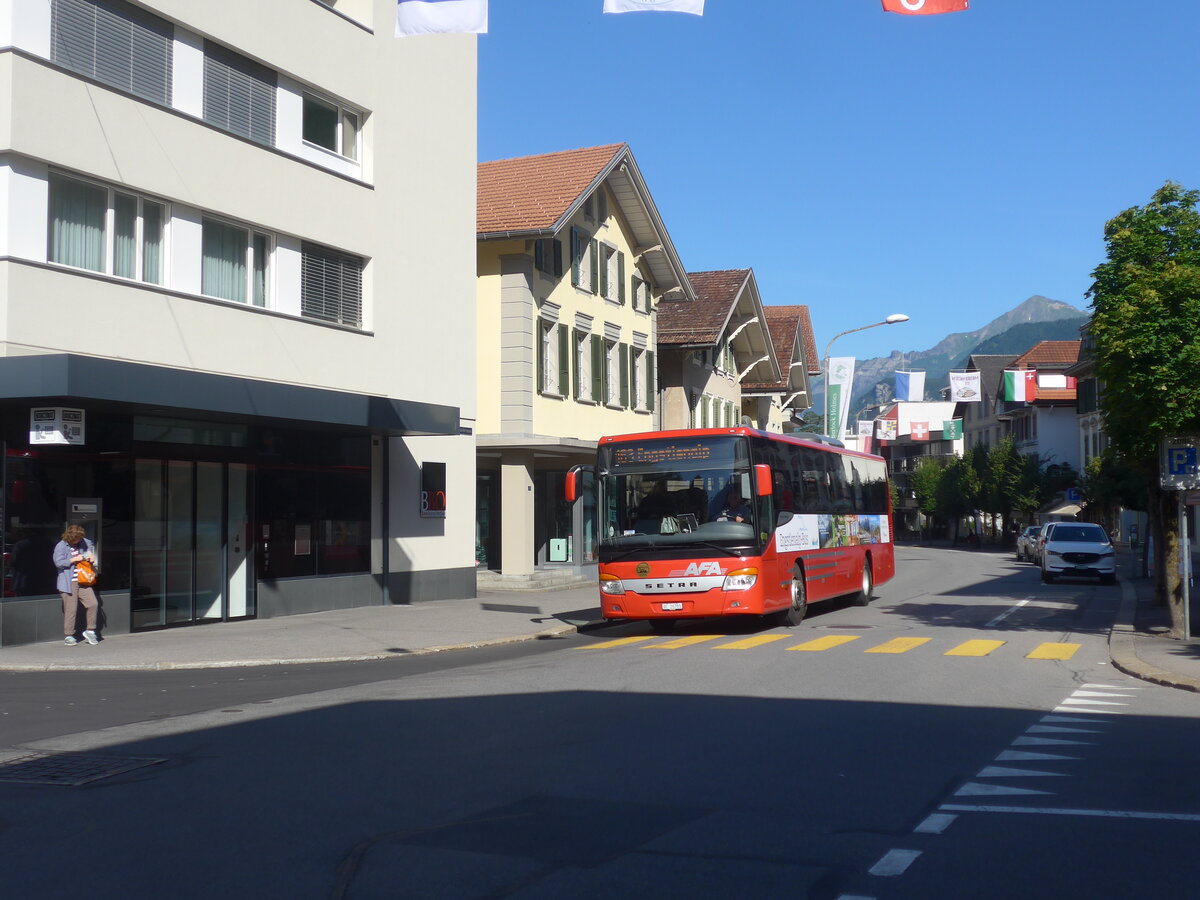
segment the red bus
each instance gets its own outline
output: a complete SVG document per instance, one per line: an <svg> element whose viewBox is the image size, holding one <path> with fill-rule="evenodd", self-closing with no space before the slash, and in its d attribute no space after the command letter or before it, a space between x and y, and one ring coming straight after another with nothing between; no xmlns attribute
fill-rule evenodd
<svg viewBox="0 0 1200 900"><path fill-rule="evenodd" d="M874 586L892 579L895 569L891 522L891 501L885 461L877 456L851 451L826 438L811 440L740 427L639 433L601 438L592 488L597 494L600 596L605 619L646 619L658 631L669 632L680 619L733 615L770 615L789 625L799 625L810 603L849 594L862 606L869 602ZM567 478L567 500L575 500L584 490L584 470L577 468Z"/></svg>

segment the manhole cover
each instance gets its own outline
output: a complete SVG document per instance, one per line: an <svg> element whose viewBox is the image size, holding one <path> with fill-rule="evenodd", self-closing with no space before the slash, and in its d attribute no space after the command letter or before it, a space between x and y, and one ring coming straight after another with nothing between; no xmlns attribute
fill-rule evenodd
<svg viewBox="0 0 1200 900"><path fill-rule="evenodd" d="M9 755L20 751L0 752L0 782L32 784L78 786L138 769L162 763L167 760L156 758L138 758L103 756L78 753L24 753L20 755Z"/></svg>

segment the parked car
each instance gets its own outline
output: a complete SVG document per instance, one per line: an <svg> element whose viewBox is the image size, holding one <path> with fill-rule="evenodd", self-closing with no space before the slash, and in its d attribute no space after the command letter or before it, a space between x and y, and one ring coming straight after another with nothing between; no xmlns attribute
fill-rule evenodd
<svg viewBox="0 0 1200 900"><path fill-rule="evenodd" d="M1021 561L1026 560L1031 562L1035 560L1032 545L1040 531L1041 527L1037 525L1031 525L1024 528L1019 534L1016 540L1016 560Z"/></svg>
<svg viewBox="0 0 1200 900"><path fill-rule="evenodd" d="M1115 552L1107 534L1101 526L1092 523L1060 522L1054 524L1049 530L1042 548L1041 566L1043 582L1051 583L1058 576L1083 577L1098 577L1102 583L1109 584L1115 583Z"/></svg>
<svg viewBox="0 0 1200 900"><path fill-rule="evenodd" d="M1049 531L1056 522L1049 522L1041 525L1037 533L1030 542L1030 561L1040 564L1042 560L1042 553Z"/></svg>

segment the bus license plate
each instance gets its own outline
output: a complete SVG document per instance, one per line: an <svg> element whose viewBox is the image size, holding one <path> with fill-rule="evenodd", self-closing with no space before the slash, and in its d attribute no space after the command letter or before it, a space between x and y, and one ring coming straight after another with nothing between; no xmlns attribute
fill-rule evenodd
<svg viewBox="0 0 1200 900"><path fill-rule="evenodd" d="M683 609L683 602L673 602L671 603L665 603L661 604L662 611L677 611Z"/></svg>

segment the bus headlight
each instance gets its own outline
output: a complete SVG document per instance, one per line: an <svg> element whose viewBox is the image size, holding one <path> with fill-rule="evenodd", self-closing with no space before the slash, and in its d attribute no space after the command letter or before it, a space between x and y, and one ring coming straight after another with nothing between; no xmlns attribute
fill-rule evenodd
<svg viewBox="0 0 1200 900"><path fill-rule="evenodd" d="M599 579L601 593L608 595L625 595L625 590L622 581L616 576L609 574L601 574Z"/></svg>
<svg viewBox="0 0 1200 900"><path fill-rule="evenodd" d="M723 590L728 592L750 590L756 583L758 575L758 568L745 568L732 571L726 575L723 586Z"/></svg>

